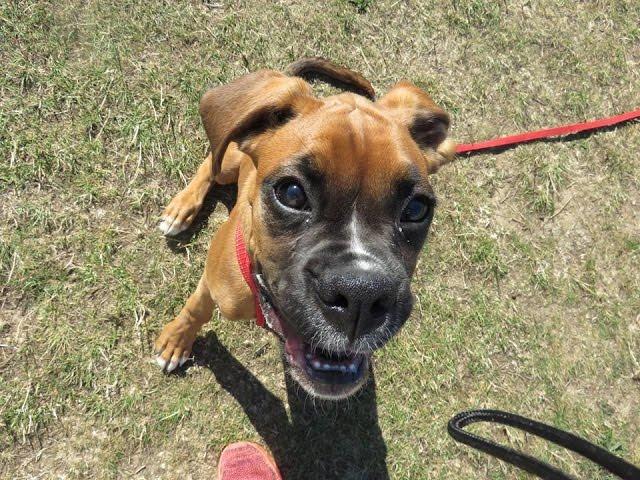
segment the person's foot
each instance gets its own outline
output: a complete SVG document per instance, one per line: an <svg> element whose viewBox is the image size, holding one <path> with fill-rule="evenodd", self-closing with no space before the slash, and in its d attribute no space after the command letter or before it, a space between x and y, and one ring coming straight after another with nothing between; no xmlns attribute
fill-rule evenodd
<svg viewBox="0 0 640 480"><path fill-rule="evenodd" d="M278 469L272 456L260 446L254 443L246 442L238 442L227 446L221 454L218 464L218 480L282 480Z"/></svg>

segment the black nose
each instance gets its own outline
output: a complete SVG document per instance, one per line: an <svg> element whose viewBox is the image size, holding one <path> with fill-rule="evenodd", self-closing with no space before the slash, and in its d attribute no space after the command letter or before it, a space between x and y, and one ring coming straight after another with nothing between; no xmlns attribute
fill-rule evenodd
<svg viewBox="0 0 640 480"><path fill-rule="evenodd" d="M386 272L374 267L363 269L346 266L328 269L314 276L315 288L326 317L335 327L346 335L352 341L378 328L388 319L395 309L398 295L399 282L395 280Z"/></svg>

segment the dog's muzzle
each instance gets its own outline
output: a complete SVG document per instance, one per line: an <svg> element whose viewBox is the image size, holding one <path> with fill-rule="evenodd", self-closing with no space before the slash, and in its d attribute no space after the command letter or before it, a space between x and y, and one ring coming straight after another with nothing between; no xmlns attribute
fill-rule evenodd
<svg viewBox="0 0 640 480"><path fill-rule="evenodd" d="M367 380L371 363L371 355L375 349L381 347L402 326L411 309L411 298L408 279L404 281L397 278L392 273L374 265L361 263L355 265L349 262L333 267L327 267L327 262L322 262L323 268L316 270L305 268L302 278L304 297L294 301L294 293L279 292L278 298L274 298L262 274L255 275L260 292L260 300L267 324L284 342L284 351L291 375L311 394L325 398L335 399L347 397L359 389ZM304 304L305 316L286 314L298 310L298 301Z"/></svg>

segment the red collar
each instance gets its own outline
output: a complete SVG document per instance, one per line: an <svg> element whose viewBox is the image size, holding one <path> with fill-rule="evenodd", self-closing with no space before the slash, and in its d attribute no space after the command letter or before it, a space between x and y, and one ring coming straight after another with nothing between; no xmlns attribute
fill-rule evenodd
<svg viewBox="0 0 640 480"><path fill-rule="evenodd" d="M265 317L260 304L258 289L253 275L251 261L245 243L241 225L239 222L235 232L235 247L236 257L240 270L245 281L249 287L252 293L254 301L256 317L256 325L265 328L266 324Z"/></svg>

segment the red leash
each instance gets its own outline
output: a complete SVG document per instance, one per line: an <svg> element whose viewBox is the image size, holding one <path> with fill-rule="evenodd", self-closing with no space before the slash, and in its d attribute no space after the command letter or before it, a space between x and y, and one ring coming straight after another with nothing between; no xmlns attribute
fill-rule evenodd
<svg viewBox="0 0 640 480"><path fill-rule="evenodd" d="M614 116L585 122L545 129L513 135L471 144L460 144L456 146L456 154L467 154L473 152L488 150L526 143L537 140L554 137L562 136L610 127L622 123L638 119L640 118L640 109Z"/></svg>

